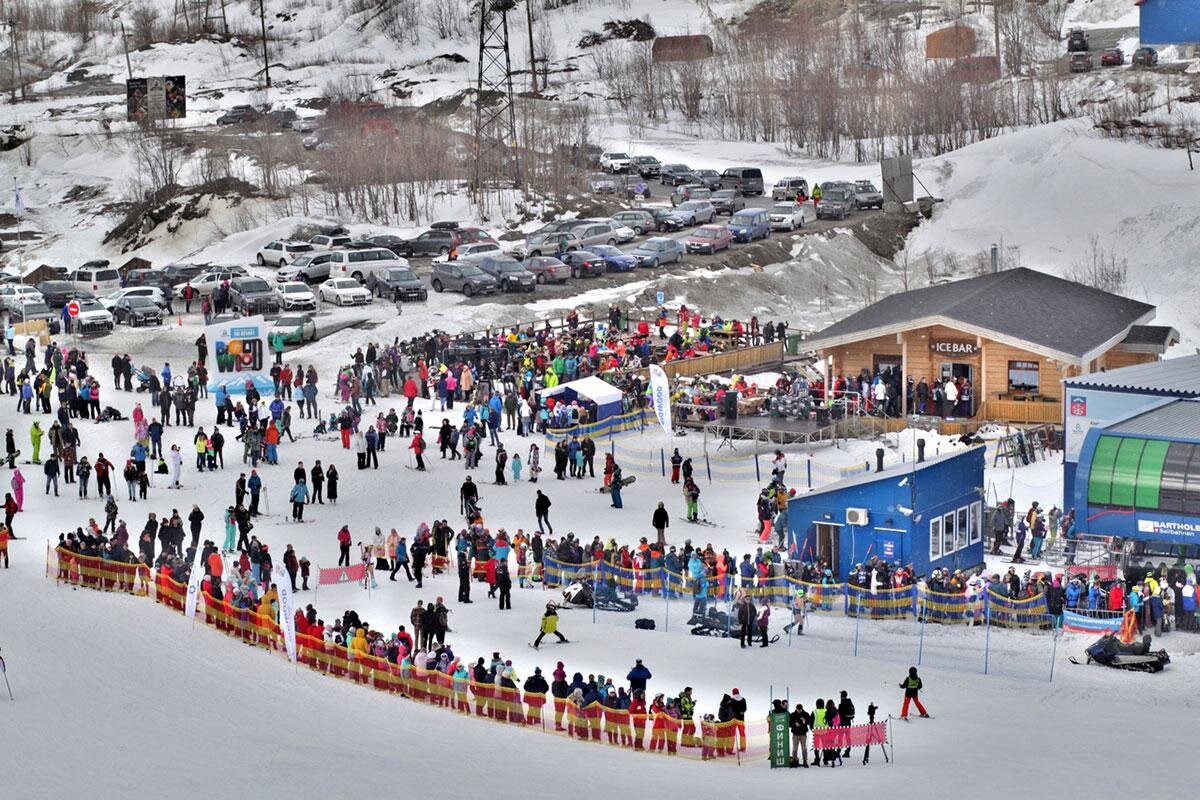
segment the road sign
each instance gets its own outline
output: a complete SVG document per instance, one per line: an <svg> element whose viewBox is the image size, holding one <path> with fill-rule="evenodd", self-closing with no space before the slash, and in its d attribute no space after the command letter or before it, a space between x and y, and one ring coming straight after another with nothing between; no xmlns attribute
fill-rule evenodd
<svg viewBox="0 0 1200 800"><path fill-rule="evenodd" d="M70 317L74 318L78 316L80 312L80 304L75 300L71 300L67 306L67 310Z"/></svg>

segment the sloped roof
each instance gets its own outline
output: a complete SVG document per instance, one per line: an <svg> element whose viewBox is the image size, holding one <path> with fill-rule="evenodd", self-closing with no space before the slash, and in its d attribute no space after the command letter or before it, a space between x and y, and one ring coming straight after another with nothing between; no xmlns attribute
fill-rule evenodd
<svg viewBox="0 0 1200 800"><path fill-rule="evenodd" d="M1131 366L1107 371L1091 373L1063 380L1065 385L1071 387L1088 387L1129 391L1138 393L1185 397L1200 397L1200 354Z"/></svg>
<svg viewBox="0 0 1200 800"><path fill-rule="evenodd" d="M1127 337L1131 326L1151 321L1156 310L1153 306L1027 268L1018 268L891 295L853 314L805 340L805 349L819 349L934 324L941 324L1019 346L1070 363L1083 363Z"/></svg>
<svg viewBox="0 0 1200 800"><path fill-rule="evenodd" d="M1200 440L1200 400L1178 400L1170 402L1117 423L1106 429L1105 433L1139 435L1160 437L1169 436L1174 439Z"/></svg>
<svg viewBox="0 0 1200 800"><path fill-rule="evenodd" d="M560 384L548 390L541 390L540 395L545 396L553 396L569 389L580 395L589 399L599 405L604 405L615 402L620 402L622 398L622 391L618 388L595 376L589 376L569 382Z"/></svg>

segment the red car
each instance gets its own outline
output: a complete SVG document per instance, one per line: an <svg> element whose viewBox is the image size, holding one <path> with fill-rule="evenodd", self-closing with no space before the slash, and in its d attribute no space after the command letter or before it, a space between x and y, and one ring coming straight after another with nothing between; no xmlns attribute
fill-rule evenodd
<svg viewBox="0 0 1200 800"><path fill-rule="evenodd" d="M729 248L732 241L732 235L726 226L720 225L704 225L697 228L685 241L685 246L688 253L714 253L719 250Z"/></svg>
<svg viewBox="0 0 1200 800"><path fill-rule="evenodd" d="M1100 60L1101 66L1119 66L1125 63L1123 51L1118 48L1111 48L1103 51Z"/></svg>

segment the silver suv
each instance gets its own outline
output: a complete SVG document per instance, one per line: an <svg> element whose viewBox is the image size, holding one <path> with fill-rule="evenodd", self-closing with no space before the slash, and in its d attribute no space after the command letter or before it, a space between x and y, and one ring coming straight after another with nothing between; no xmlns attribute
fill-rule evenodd
<svg viewBox="0 0 1200 800"><path fill-rule="evenodd" d="M482 270L477 265L467 262L438 262L433 264L431 287L440 294L443 290L460 291L469 297L479 294L494 294L499 290L499 284L496 279Z"/></svg>
<svg viewBox="0 0 1200 800"><path fill-rule="evenodd" d="M584 248L596 244L616 245L620 238L615 230L615 225L610 221L590 222L581 224L572 231L579 240Z"/></svg>

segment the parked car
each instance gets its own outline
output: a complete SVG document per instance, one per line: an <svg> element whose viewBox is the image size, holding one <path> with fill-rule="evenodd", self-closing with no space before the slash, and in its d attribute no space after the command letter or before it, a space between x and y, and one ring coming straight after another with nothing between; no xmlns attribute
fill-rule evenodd
<svg viewBox="0 0 1200 800"><path fill-rule="evenodd" d="M22 323L40 321L46 322L49 334L58 334L61 328L58 314L54 311L42 300L29 300L14 307L9 310L9 323Z"/></svg>
<svg viewBox="0 0 1200 800"><path fill-rule="evenodd" d="M708 187L700 184L686 184L675 189L670 196L671 205L676 205L691 200L710 199L712 192Z"/></svg>
<svg viewBox="0 0 1200 800"><path fill-rule="evenodd" d="M588 176L587 180L588 190L595 194L607 195L616 193L618 189L618 185L612 176L602 173L599 173Z"/></svg>
<svg viewBox="0 0 1200 800"><path fill-rule="evenodd" d="M208 265L181 263L171 263L162 268L164 285L159 285L165 293L177 284L186 282L204 273Z"/></svg>
<svg viewBox="0 0 1200 800"><path fill-rule="evenodd" d="M718 214L722 214L731 215L746 206L745 200L735 189L721 189L711 194L710 200Z"/></svg>
<svg viewBox="0 0 1200 800"><path fill-rule="evenodd" d="M285 311L306 310L316 310L316 297L309 286L305 282L293 281L285 281L277 284L275 288L276 297L280 308Z"/></svg>
<svg viewBox="0 0 1200 800"><path fill-rule="evenodd" d="M747 208L733 214L727 226L735 242L748 242L757 239L765 239L769 237L771 231L770 216L768 209L762 208Z"/></svg>
<svg viewBox="0 0 1200 800"><path fill-rule="evenodd" d="M1090 54L1086 52L1077 52L1070 55L1069 68L1071 73L1092 71L1093 66L1092 58Z"/></svg>
<svg viewBox="0 0 1200 800"><path fill-rule="evenodd" d="M170 291L173 281L165 269L132 269L125 273L122 279L122 287L157 287L165 293Z"/></svg>
<svg viewBox="0 0 1200 800"><path fill-rule="evenodd" d="M570 270L571 278L599 276L607 270L603 258L589 250L580 249L563 255L561 260Z"/></svg>
<svg viewBox="0 0 1200 800"><path fill-rule="evenodd" d="M259 112L252 106L248 105L235 105L219 116L216 120L216 124L223 125L239 124L254 121L260 116Z"/></svg>
<svg viewBox="0 0 1200 800"><path fill-rule="evenodd" d="M799 177L783 177L773 185L771 192L772 199L776 201L787 200L796 200L802 202L809 198L809 187L806 179Z"/></svg>
<svg viewBox="0 0 1200 800"><path fill-rule="evenodd" d="M711 202L707 200L692 200L678 204L674 211L665 221L665 227L669 230L681 230L686 227L691 227L702 224L714 222L716 215L716 210Z"/></svg>
<svg viewBox="0 0 1200 800"><path fill-rule="evenodd" d="M312 317L307 314L300 313L298 314L284 314L275 319L271 327L271 337L279 334L285 344L294 344L298 345L317 340L317 326Z"/></svg>
<svg viewBox="0 0 1200 800"><path fill-rule="evenodd" d="M320 284L319 293L321 301L332 303L339 306L350 305L368 305L371 301L371 294L357 281L351 278L330 278Z"/></svg>
<svg viewBox="0 0 1200 800"><path fill-rule="evenodd" d="M666 164L661 166L660 171L660 182L664 185L668 185L675 186L695 182L695 176L686 164Z"/></svg>
<svg viewBox="0 0 1200 800"><path fill-rule="evenodd" d="M439 293L445 290L460 291L469 297L481 294L495 294L499 289L499 284L496 279L484 272L474 263L440 262L433 265L431 284L434 290Z"/></svg>
<svg viewBox="0 0 1200 800"><path fill-rule="evenodd" d="M656 157L643 155L641 156L634 156L632 160L632 170L644 178L650 178L659 176L661 172L661 162Z"/></svg>
<svg viewBox="0 0 1200 800"><path fill-rule="evenodd" d="M528 236L523 244L517 248L518 253L524 258L536 257L550 254L570 252L581 248L582 244L577 236L569 231L546 231L532 234Z"/></svg>
<svg viewBox="0 0 1200 800"><path fill-rule="evenodd" d="M625 272L637 269L637 259L633 256L627 255L614 246L604 245L595 245L590 249L593 253L602 258L608 271Z"/></svg>
<svg viewBox="0 0 1200 800"><path fill-rule="evenodd" d="M256 314L277 313L279 309L279 299L276 293L265 280L255 277L236 277L230 282L229 301L229 307L238 310L244 315L248 316Z"/></svg>
<svg viewBox="0 0 1200 800"><path fill-rule="evenodd" d="M406 240L399 236L392 234L378 234L366 237L363 241L372 246L390 249L394 253L400 253L399 249L404 247Z"/></svg>
<svg viewBox="0 0 1200 800"><path fill-rule="evenodd" d="M428 291L411 269L406 266L393 266L381 269L375 272L368 278L367 287L376 297L385 298L390 298L395 301L425 301L428 297Z"/></svg>
<svg viewBox="0 0 1200 800"><path fill-rule="evenodd" d="M109 266L109 261L100 260L87 262L70 274L69 279L78 289L90 291L97 296L107 294L121 287L120 276L118 270Z"/></svg>
<svg viewBox="0 0 1200 800"><path fill-rule="evenodd" d="M1068 53L1081 52L1087 52L1090 48L1088 31L1077 27L1070 30L1068 37L1067 49Z"/></svg>
<svg viewBox="0 0 1200 800"><path fill-rule="evenodd" d="M585 222L573 229L573 234L580 240L582 247L587 248L594 244L602 244L615 245L620 238L614 223L607 221L603 222Z"/></svg>
<svg viewBox="0 0 1200 800"><path fill-rule="evenodd" d="M842 185L832 185L828 188L822 187L822 195L816 209L817 219L836 219L840 220L852 215L855 207L855 200L852 186Z"/></svg>
<svg viewBox="0 0 1200 800"><path fill-rule="evenodd" d="M735 167L724 170L720 177L720 184L722 188L736 189L741 195L762 195L764 191L764 184L761 170L753 167Z"/></svg>
<svg viewBox="0 0 1200 800"><path fill-rule="evenodd" d="M685 241L685 248L688 253L697 253L712 254L723 249L728 249L732 241L732 236L727 227L722 225L704 225L699 227L689 235Z"/></svg>
<svg viewBox="0 0 1200 800"><path fill-rule="evenodd" d="M502 292L523 291L532 293L535 289L537 283L535 275L524 267L521 262L506 256L496 256L481 259L478 263L479 269L498 280Z"/></svg>
<svg viewBox="0 0 1200 800"><path fill-rule="evenodd" d="M1124 65L1125 59L1123 51L1119 48L1108 48L1103 51L1100 58L1100 64L1102 67L1109 66L1119 66Z"/></svg>
<svg viewBox="0 0 1200 800"><path fill-rule="evenodd" d="M282 129L288 129L293 128L294 123L299 119L294 109L288 108L283 108L270 111L267 116L275 124Z"/></svg>
<svg viewBox="0 0 1200 800"><path fill-rule="evenodd" d="M301 254L310 253L314 250L314 246L306 242L301 242L279 240L271 242L259 249L256 255L256 261L259 266L270 265L280 267L289 263Z"/></svg>
<svg viewBox="0 0 1200 800"><path fill-rule="evenodd" d="M317 117L303 117L293 121L290 126L293 131L304 134L313 132L318 128Z"/></svg>
<svg viewBox="0 0 1200 800"><path fill-rule="evenodd" d="M631 229L637 237L649 231L656 230L656 225L654 217L650 211L643 209L635 209L618 212L612 215L611 219L615 224Z"/></svg>
<svg viewBox="0 0 1200 800"><path fill-rule="evenodd" d="M225 281L230 281L236 276L230 271L216 271L214 272L205 272L193 279L176 285L172 288L172 293L175 298L182 299L182 293L185 286L190 284L195 292L196 299L209 296Z"/></svg>
<svg viewBox="0 0 1200 800"><path fill-rule="evenodd" d="M629 155L623 152L617 151L606 151L601 154L600 159L600 167L606 171L611 173L626 172L630 167L631 163L631 159Z"/></svg>
<svg viewBox="0 0 1200 800"><path fill-rule="evenodd" d="M624 177L624 195L627 200L647 199L651 197L651 189L647 178L635 173Z"/></svg>
<svg viewBox="0 0 1200 800"><path fill-rule="evenodd" d="M301 144L304 149L309 151L316 150L323 145L331 145L329 138L332 134L328 128L322 128L318 127L310 133L302 138Z"/></svg>
<svg viewBox="0 0 1200 800"><path fill-rule="evenodd" d="M12 283L0 286L0 301L5 311L9 311L27 302L44 302L44 298L34 287L17 283Z"/></svg>
<svg viewBox="0 0 1200 800"><path fill-rule="evenodd" d="M319 234L310 238L309 243L314 250L331 250L348 246L352 240L349 235L331 235Z"/></svg>
<svg viewBox="0 0 1200 800"><path fill-rule="evenodd" d="M330 262L334 254L332 251L319 251L301 254L289 264L280 268L276 275L277 280L286 282L295 281L300 281L311 284L318 283L330 277Z"/></svg>
<svg viewBox="0 0 1200 800"><path fill-rule="evenodd" d="M165 310L167 304L164 292L157 287L123 287L99 299L102 306L111 311L123 297L142 297L148 299Z"/></svg>
<svg viewBox="0 0 1200 800"><path fill-rule="evenodd" d="M504 251L498 243L492 242L476 242L461 244L451 251L445 260L466 263L476 263L485 258L503 255Z"/></svg>
<svg viewBox="0 0 1200 800"><path fill-rule="evenodd" d="M84 298L75 300L79 305L79 314L74 318L73 323L79 326L83 333L111 332L115 325L113 314L97 300L93 298Z"/></svg>
<svg viewBox="0 0 1200 800"><path fill-rule="evenodd" d="M655 223L653 230L658 231L667 231L666 221L674 212L674 207L658 206L648 206L643 209L653 216Z"/></svg>
<svg viewBox="0 0 1200 800"><path fill-rule="evenodd" d="M713 191L722 188L721 175L716 170L710 169L698 169L693 171L694 181L703 185Z"/></svg>
<svg viewBox="0 0 1200 800"><path fill-rule="evenodd" d="M127 296L120 299L113 307L111 311L117 324L125 324L131 327L139 327L152 324L161 326L164 318L164 313L163 309L146 297Z"/></svg>
<svg viewBox="0 0 1200 800"><path fill-rule="evenodd" d="M676 239L665 237L652 237L639 244L630 254L636 258L639 267L657 267L667 263L677 263L682 262L684 254L684 244Z"/></svg>
<svg viewBox="0 0 1200 800"><path fill-rule="evenodd" d="M527 269L535 275L536 282L540 284L550 282L565 283L570 273L570 268L560 260L552 256L539 255L527 258L523 263Z"/></svg>
<svg viewBox="0 0 1200 800"><path fill-rule="evenodd" d="M389 249L378 247L358 250L344 250L332 252L329 261L329 273L331 277L350 277L365 285L369 277L380 270L395 267L410 267L407 259L399 257Z"/></svg>
<svg viewBox="0 0 1200 800"><path fill-rule="evenodd" d="M80 291L72 282L61 280L48 280L36 283L34 287L42 296L44 302L53 309L61 308L70 300L76 297Z"/></svg>
<svg viewBox="0 0 1200 800"><path fill-rule="evenodd" d="M1156 66L1159 62L1159 56L1157 50L1151 47L1141 47L1134 51L1131 61L1134 66Z"/></svg>
<svg viewBox="0 0 1200 800"><path fill-rule="evenodd" d="M463 243L496 242L487 232L477 228L439 227L431 227L431 229L405 242L398 248L389 248L398 255L410 257L417 255L432 256L449 254L452 249Z"/></svg>
<svg viewBox="0 0 1200 800"><path fill-rule="evenodd" d="M798 202L793 201L774 204L769 212L771 230L792 231L803 227L805 215L804 206Z"/></svg>
<svg viewBox="0 0 1200 800"><path fill-rule="evenodd" d="M868 208L882 209L884 201L883 195L870 180L859 180L854 182L853 187L856 208L860 210Z"/></svg>

